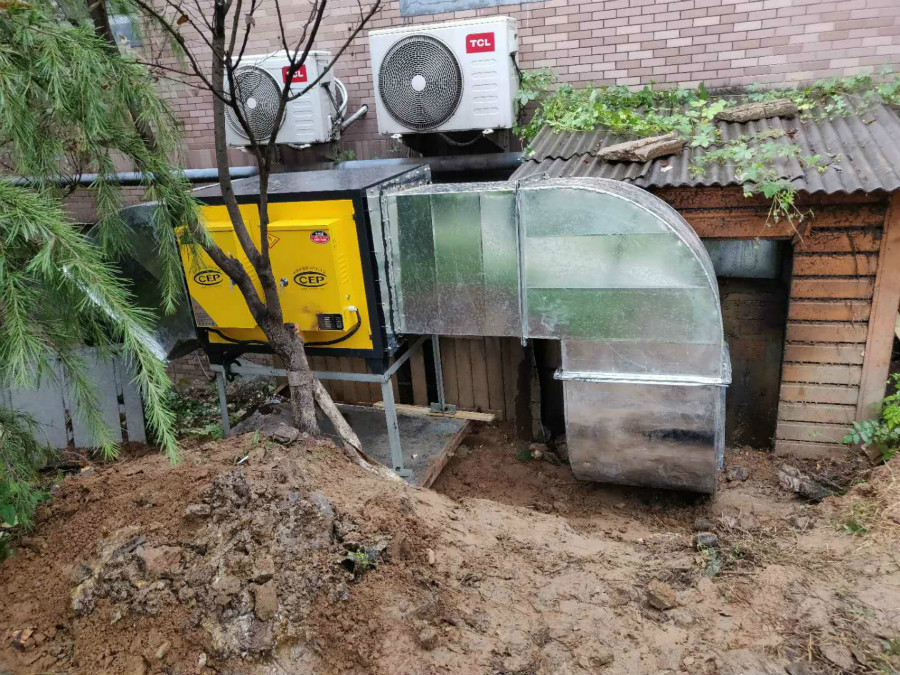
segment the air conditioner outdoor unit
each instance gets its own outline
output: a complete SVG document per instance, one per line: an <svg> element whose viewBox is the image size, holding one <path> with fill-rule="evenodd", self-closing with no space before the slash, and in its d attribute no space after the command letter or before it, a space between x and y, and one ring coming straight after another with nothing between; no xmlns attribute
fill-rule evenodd
<svg viewBox="0 0 900 675"><path fill-rule="evenodd" d="M243 115L259 144L266 144L274 129L280 95L288 73L290 61L282 51L268 55L244 56L234 74L234 87ZM340 130L340 119L346 110L347 100L346 90L330 70L307 93L287 103L283 120L276 138L276 144L310 144L327 142L338 138ZM310 51L303 66L295 72L290 85L292 94L302 91L319 77L331 60L331 52ZM232 146L250 146L250 138L232 109L226 108L226 142ZM224 88L230 89L227 80Z"/></svg>
<svg viewBox="0 0 900 675"><path fill-rule="evenodd" d="M514 19L507 17L490 17L419 26L407 26L369 32L369 43L377 103L378 130L384 134L400 134L470 130L510 129L515 123L514 101L518 86L515 58L517 50L517 25Z"/></svg>

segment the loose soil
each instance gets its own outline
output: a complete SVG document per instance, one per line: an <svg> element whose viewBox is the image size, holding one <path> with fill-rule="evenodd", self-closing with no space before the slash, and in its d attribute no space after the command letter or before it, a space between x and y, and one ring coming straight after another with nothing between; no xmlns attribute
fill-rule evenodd
<svg viewBox="0 0 900 675"><path fill-rule="evenodd" d="M430 491L415 489L362 472L329 443L299 442L286 447L248 435L189 447L182 465L171 467L157 454L146 452L66 478L40 514L38 527L0 567L0 672L123 673L371 673L389 675L433 673L488 674L567 673L891 673L900 666L900 638L897 631L900 578L898 486L900 462L861 474L867 481L813 506L778 488L776 463L769 454L748 450L729 451L727 463L747 470L747 481L723 482L716 497L578 483L565 465L521 460L521 445L490 425L472 434ZM692 543L695 526L715 533L719 546L696 550ZM818 467L832 479L843 474L835 467Z"/></svg>

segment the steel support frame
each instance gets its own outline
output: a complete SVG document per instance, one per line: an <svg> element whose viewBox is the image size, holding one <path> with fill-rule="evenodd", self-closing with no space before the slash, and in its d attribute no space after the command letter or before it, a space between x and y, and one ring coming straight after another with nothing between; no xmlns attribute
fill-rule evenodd
<svg viewBox="0 0 900 675"><path fill-rule="evenodd" d="M434 351L437 375L437 390L441 412L447 412L444 397L443 381L440 366L439 338L435 335L418 337L382 374L358 373L346 373L330 371L313 371L318 380L337 380L378 383L381 387L392 465L395 472L402 477L406 478L412 475L411 470L405 468L398 423L396 404L390 379L410 357L415 350L421 349L426 339L431 339ZM219 364L211 364L210 368L216 374L223 433L227 435L230 431L230 421L227 407L226 382L226 367ZM284 368L276 368L254 364L245 364L238 362L237 365L230 365L227 370L227 374L243 376L286 376L287 372Z"/></svg>

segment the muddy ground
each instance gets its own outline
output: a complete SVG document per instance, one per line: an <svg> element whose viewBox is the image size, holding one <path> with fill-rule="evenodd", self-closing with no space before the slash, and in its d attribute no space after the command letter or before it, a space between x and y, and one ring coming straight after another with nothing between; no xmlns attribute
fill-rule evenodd
<svg viewBox="0 0 900 675"><path fill-rule="evenodd" d="M40 516L38 527L0 567L0 673L375 673L379 674L678 673L892 673L900 666L899 607L900 603L900 462L856 474L849 493L813 505L778 487L776 461L764 452L732 450L726 463L746 470L747 480L724 481L715 499L666 492L577 483L566 465L520 460L523 448L498 427L481 427L472 434L430 491L382 480L351 465L333 445L307 442L284 447L250 435L188 448L183 465L171 468L158 454L138 449L131 458L66 478ZM692 542L696 527L713 532L719 540L698 551ZM817 467L834 478L845 474L839 465Z"/></svg>

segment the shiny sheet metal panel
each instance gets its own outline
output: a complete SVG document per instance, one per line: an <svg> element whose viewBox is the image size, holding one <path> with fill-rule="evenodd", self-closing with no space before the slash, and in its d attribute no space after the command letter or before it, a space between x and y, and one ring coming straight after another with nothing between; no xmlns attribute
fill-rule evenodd
<svg viewBox="0 0 900 675"><path fill-rule="evenodd" d="M379 289L382 311L386 324L386 336L391 350L397 345L395 315L394 309L396 302L391 284L389 283L393 256L388 254L391 249L391 234L384 196L386 191L415 187L430 183L430 167L423 166L377 186L370 188L366 191L366 205L369 216L373 250L376 262L377 281Z"/></svg>
<svg viewBox="0 0 900 675"><path fill-rule="evenodd" d="M481 335L485 311L484 284L480 203L480 195L475 192L458 192L431 195L431 203L436 284L439 314L434 318L455 326L454 335Z"/></svg>
<svg viewBox="0 0 900 675"><path fill-rule="evenodd" d="M431 214L431 201L428 195L401 195L387 196L387 211L389 215L392 251L392 265L396 304L396 324L399 331L406 333L428 334L434 332L438 308L435 272L435 256Z"/></svg>
<svg viewBox="0 0 900 675"><path fill-rule="evenodd" d="M690 376L716 378L721 379L723 374L721 359L722 345L715 343L649 342L636 340L630 341L593 341L563 340L562 345L562 356L566 370L621 373L632 375L666 375L684 378Z"/></svg>
<svg viewBox="0 0 900 675"><path fill-rule="evenodd" d="M714 301L708 291L697 289L590 289L574 288L562 289L528 288L526 292L529 337L544 338L556 338L560 335L581 340L641 340L647 342L719 342L721 326L707 321L710 312L716 309Z"/></svg>
<svg viewBox="0 0 900 675"><path fill-rule="evenodd" d="M527 249L525 271L529 287L546 288L707 288L707 283L702 268L692 262L693 253L671 232L658 232L640 236L613 234L602 236L529 236L526 240Z"/></svg>
<svg viewBox="0 0 900 675"><path fill-rule="evenodd" d="M566 381L564 385L566 428L571 468L577 479L714 493L723 434L719 424L724 406L724 388L719 386L687 386L627 383L602 383Z"/></svg>
<svg viewBox="0 0 900 675"><path fill-rule="evenodd" d="M506 189L484 193L480 197L484 292L483 334L490 336L520 336L521 324L519 302L518 256L515 211L515 193L511 186Z"/></svg>
<svg viewBox="0 0 900 675"><path fill-rule="evenodd" d="M549 181L521 186L520 214L523 245L525 329L528 337L660 343L691 343L722 344L721 313L714 274L702 243L684 219L658 199L637 188L607 181Z"/></svg>
<svg viewBox="0 0 900 675"><path fill-rule="evenodd" d="M437 333L445 335L483 335L502 336L519 335L518 263L513 183L423 186L384 196L384 210L388 219L391 252L389 264L395 320L399 331L410 333Z"/></svg>

